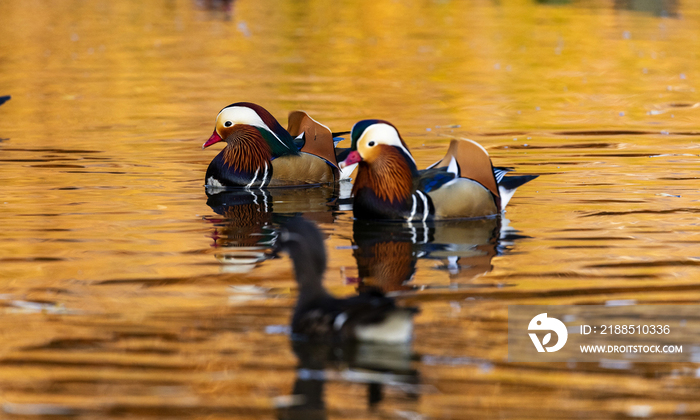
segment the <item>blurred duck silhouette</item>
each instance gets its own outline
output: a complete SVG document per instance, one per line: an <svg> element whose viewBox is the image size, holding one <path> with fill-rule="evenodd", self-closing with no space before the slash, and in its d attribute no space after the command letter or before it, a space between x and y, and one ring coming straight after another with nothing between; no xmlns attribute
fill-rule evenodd
<svg viewBox="0 0 700 420"><path fill-rule="evenodd" d="M358 171L353 188L353 210L356 218L371 219L403 219L411 221L423 221L436 219L472 218L501 214L517 187L537 177L533 175L505 177L510 168L493 168L488 154L484 148L475 142L467 139L452 140L445 157L425 170L419 171L411 154L396 128L390 122L379 120L363 120L353 126L351 134L352 142L351 151L340 165L341 169L359 163Z"/></svg>
<svg viewBox="0 0 700 420"><path fill-rule="evenodd" d="M11 96L9 95L5 95L7 96L0 96L0 105L4 104L6 102L11 99Z"/></svg>
<svg viewBox="0 0 700 420"><path fill-rule="evenodd" d="M276 242L274 252L287 252L293 261L296 279L299 286L299 295L292 320L292 333L314 340L349 341L362 341L388 343L407 343L412 339L413 325L413 317L417 312L417 308L407 307L398 307L393 299L384 295L379 289L369 289L357 296L341 299L332 296L323 288L322 281L326 266L326 255L322 234L314 224L300 218L296 218L286 223L280 230Z"/></svg>
<svg viewBox="0 0 700 420"><path fill-rule="evenodd" d="M205 178L207 187L214 188L236 187L257 188L272 186L293 186L310 184L336 183L347 176L338 169L333 133L325 126L317 122L302 111L295 111L289 114L288 130L284 129L272 115L262 107L253 103L239 102L226 107L217 115L215 129L209 140L204 143L203 149L223 140L227 145L212 161L207 170Z"/></svg>

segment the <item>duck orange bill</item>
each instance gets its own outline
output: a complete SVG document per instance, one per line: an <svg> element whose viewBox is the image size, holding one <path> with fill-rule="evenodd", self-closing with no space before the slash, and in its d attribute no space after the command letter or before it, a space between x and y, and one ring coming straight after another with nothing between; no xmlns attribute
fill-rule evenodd
<svg viewBox="0 0 700 420"><path fill-rule="evenodd" d="M210 138L204 143L202 147L203 149L216 143L222 141L222 139L216 131L215 129L214 131Z"/></svg>
<svg viewBox="0 0 700 420"><path fill-rule="evenodd" d="M339 168L343 169L344 168L359 162L363 159L362 158L359 153L360 152L355 151L351 151L348 155L345 160L339 163Z"/></svg>

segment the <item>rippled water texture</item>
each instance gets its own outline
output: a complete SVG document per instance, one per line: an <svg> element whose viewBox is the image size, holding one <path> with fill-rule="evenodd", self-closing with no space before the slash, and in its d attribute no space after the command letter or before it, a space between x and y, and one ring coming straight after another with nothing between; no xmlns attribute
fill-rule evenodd
<svg viewBox="0 0 700 420"><path fill-rule="evenodd" d="M513 364L507 362L507 305L516 304L689 303L700 299L700 228L698 224L699 85L700 8L696 2L676 0L564 1L238 1L229 6L212 1L1 1L0 5L0 95L13 95L0 111L0 417L145 418L557 418L700 417L697 364ZM336 131L347 130L360 118L386 118L398 126L422 168L440 158L451 137L469 137L483 144L497 166L514 166L518 173L541 175L516 193L503 220L406 227L357 223L332 189L282 190L239 196L206 197L203 176L218 147L201 150L220 108L238 100L262 104L285 125L287 112L301 108ZM330 255L325 285L338 296L355 293L359 278L393 291L409 304L420 306L413 349L396 348L387 353L371 346L331 349L290 342L286 328L297 292L289 260L264 260L268 242L277 224L297 213L320 223Z"/></svg>

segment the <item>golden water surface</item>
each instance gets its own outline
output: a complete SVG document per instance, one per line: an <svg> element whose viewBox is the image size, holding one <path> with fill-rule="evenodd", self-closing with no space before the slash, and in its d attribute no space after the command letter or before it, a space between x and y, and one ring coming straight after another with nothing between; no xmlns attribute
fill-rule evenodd
<svg viewBox="0 0 700 420"><path fill-rule="evenodd" d="M697 364L516 364L507 362L507 308L509 304L696 303L700 298L700 241L698 171L700 132L700 4L689 0L542 1L240 0L229 6L213 1L166 0L148 1L13 0L0 2L0 95L13 95L0 111L0 418L350 418L354 419L489 418L699 418L700 375ZM360 118L384 118L396 124L422 168L441 158L451 137L472 137L488 150L495 164L540 177L520 188L509 205L502 227L488 221L415 232L358 224L328 189L279 191L253 197L208 198L203 188L206 166L219 150L199 148L212 132L219 109L237 101L258 102L285 124L287 112L301 108L336 131L348 130ZM346 359L332 350L299 348L285 331L297 294L289 260L263 260L264 244L276 225L297 212L319 223L326 235L330 261L324 284L336 295L354 294L358 276L394 291L406 302L420 307L412 352L394 357L392 369L372 370L372 349L354 349ZM416 244L409 236L425 234L431 238ZM265 200L275 212L258 207Z"/></svg>

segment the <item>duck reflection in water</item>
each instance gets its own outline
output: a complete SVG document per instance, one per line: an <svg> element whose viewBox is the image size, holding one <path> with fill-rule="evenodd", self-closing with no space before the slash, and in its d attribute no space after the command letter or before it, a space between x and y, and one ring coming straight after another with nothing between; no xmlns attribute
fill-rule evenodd
<svg viewBox="0 0 700 420"><path fill-rule="evenodd" d="M358 266L358 278L348 277L349 282L357 281L359 290L369 287L378 287L386 292L391 291L410 290L422 286L409 283L415 274L417 261L422 258L438 260L442 263L436 268L448 270L451 283L467 282L480 275L487 273L493 269L491 262L494 256L503 254L515 239L524 237L508 226L508 220L497 217L477 219L436 221L421 223L404 223L392 221L364 220L355 220L353 227L354 256Z"/></svg>
<svg viewBox="0 0 700 420"><path fill-rule="evenodd" d="M265 251L270 248L276 235L274 226L298 215L322 223L332 223L334 219L332 211L337 207L337 184L302 188L237 189L223 190L207 190L207 204L218 216L208 216L204 218L213 225L212 239L216 257L227 272L248 272L266 258Z"/></svg>
<svg viewBox="0 0 700 420"><path fill-rule="evenodd" d="M273 253L287 252L293 260L295 275L299 288L299 295L292 320L292 347L300 362L292 398L280 405L280 418L326 418L326 413L323 395L324 383L329 380L341 380L368 384L368 404L372 406L382 400L382 384L389 383L418 384L418 372L411 367L412 357L411 344L413 329L413 316L418 312L416 308L398 306L394 300L376 289L365 290L357 296L341 299L331 296L321 284L326 267L326 256L322 234L314 224L300 218L295 218L286 223L280 230Z"/></svg>

